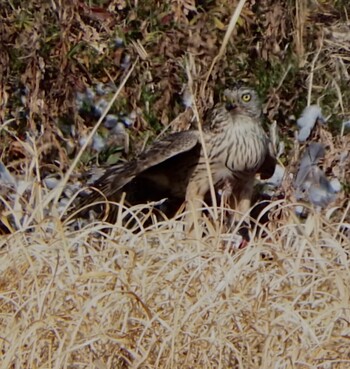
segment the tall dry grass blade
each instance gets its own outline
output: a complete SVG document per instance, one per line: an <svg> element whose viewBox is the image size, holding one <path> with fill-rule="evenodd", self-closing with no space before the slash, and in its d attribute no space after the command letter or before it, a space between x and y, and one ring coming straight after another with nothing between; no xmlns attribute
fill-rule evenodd
<svg viewBox="0 0 350 369"><path fill-rule="evenodd" d="M311 63L311 69L309 77L307 100L307 106L310 106L311 104L311 96L312 92L314 75L315 65L319 57L321 51L323 47L323 32L322 35L320 42L320 45Z"/></svg>
<svg viewBox="0 0 350 369"><path fill-rule="evenodd" d="M338 98L338 102L337 105L339 104L341 109L343 117L345 114L344 104L343 101L342 92L339 85L335 79L332 80L334 81L332 81L337 93ZM341 128L340 135L342 137L344 136L345 126L344 124L341 124Z"/></svg>
<svg viewBox="0 0 350 369"><path fill-rule="evenodd" d="M302 67L306 64L306 59L303 59L305 53L304 42L305 25L306 21L307 11L307 4L305 0L295 0L295 13L296 11L295 20L296 23L295 28L296 28L295 33L295 45L296 53L299 58L299 66Z"/></svg>
<svg viewBox="0 0 350 369"><path fill-rule="evenodd" d="M217 62L222 56L223 55L229 40L238 20L239 17L245 4L246 0L240 0L234 12L231 17L230 21L218 54L215 57L212 62L210 66L204 82L201 88L200 95L203 99L205 95L206 94L204 94L207 83L214 67Z"/></svg>
<svg viewBox="0 0 350 369"><path fill-rule="evenodd" d="M196 98L193 91L193 80L191 72L191 68L190 63L194 63L193 58L192 60L190 56L190 60L186 60L186 71L188 79L188 84L193 103L192 108L196 118L202 147L205 160L206 168L208 175L208 179L210 188L210 192L214 209L215 215L215 219L218 220L218 214L216 197L212 174L209 161L208 154L203 133L201 120L199 114L196 102Z"/></svg>
<svg viewBox="0 0 350 369"><path fill-rule="evenodd" d="M70 166L63 179L62 179L58 189L55 193L54 204L56 205L58 202L63 190L67 183L73 171L77 165L83 153L88 145L110 109L116 100L126 83L133 71L139 59L138 56L130 69L121 82L117 90L94 127L88 136L84 144L81 148L79 152L73 162Z"/></svg>

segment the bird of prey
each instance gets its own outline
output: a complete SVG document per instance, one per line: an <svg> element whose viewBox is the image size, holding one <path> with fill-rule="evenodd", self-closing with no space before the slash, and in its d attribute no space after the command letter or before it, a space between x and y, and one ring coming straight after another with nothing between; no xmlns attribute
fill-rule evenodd
<svg viewBox="0 0 350 369"><path fill-rule="evenodd" d="M254 178L258 172L263 179L271 177L275 169L276 159L269 139L262 126L262 116L261 105L257 94L253 89L242 86L237 86L224 92L225 101L215 106L205 118L202 127L204 142L200 139L200 132L194 129L170 134L164 138L154 142L149 148L134 159L127 163L110 167L91 187L96 189L80 202L78 208L106 200L118 202L124 192L126 202L132 205L160 200L166 198L168 202L166 210L173 215L181 204L185 202L188 210L190 204L196 208L200 208L205 197L210 189L207 166L202 145L205 144L213 185L230 187L229 206L243 213L249 210L253 190ZM111 208L106 220L112 222L116 221L116 212Z"/></svg>

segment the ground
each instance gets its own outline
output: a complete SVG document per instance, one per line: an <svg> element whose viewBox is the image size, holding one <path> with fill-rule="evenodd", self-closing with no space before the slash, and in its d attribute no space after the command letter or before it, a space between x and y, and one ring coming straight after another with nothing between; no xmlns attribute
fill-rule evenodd
<svg viewBox="0 0 350 369"><path fill-rule="evenodd" d="M24 1L12 0L1 6L0 38L0 159L17 185L15 195L1 186L0 286L1 368L177 368L347 368L350 364L349 338L349 227L350 213L348 200L350 185L349 158L344 165L339 158L350 148L346 125L350 115L349 1L245 1L235 26L228 34L230 21L238 5L237 0L177 1ZM213 223L209 220L198 240L188 239L181 230L182 215L133 230L123 226L122 221L131 211L121 207L118 223L112 226L96 220L76 231L64 221L64 214L72 195L59 181L82 187L83 173L93 167L107 165L129 159L161 133L184 129L194 124L192 109L197 110L200 118L221 98L224 88L240 79L256 87L263 100L266 128L276 120L285 150L279 161L293 175L306 145L295 141L296 120L307 105L318 103L328 124L316 127L310 139L326 145L326 155L321 165L328 178L339 178L342 189L334 202L321 210L306 202L307 216L302 219L295 214L296 201L288 179L283 183L284 196L268 204L269 221L262 229L253 227L251 242L244 250L230 248L235 232L221 234L223 220ZM97 123L107 105L113 98L108 119ZM111 228L110 235L101 237L107 228ZM86 140L94 129L91 141Z"/></svg>

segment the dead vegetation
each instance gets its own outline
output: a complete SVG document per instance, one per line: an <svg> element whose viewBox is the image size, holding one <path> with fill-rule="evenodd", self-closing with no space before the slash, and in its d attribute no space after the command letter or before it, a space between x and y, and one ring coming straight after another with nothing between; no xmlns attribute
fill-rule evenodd
<svg viewBox="0 0 350 369"><path fill-rule="evenodd" d="M344 123L350 117L349 62L349 6L347 1L246 1L226 46L222 48L225 33L239 1L234 0L172 1L12 1L1 6L0 38L0 159L18 180L19 186L15 195L1 187L1 230L0 247L0 326L1 368L234 368L347 368L350 362L349 339L349 202L350 176L349 159L341 164L340 156L350 148L350 140ZM295 144L296 119L307 104L319 104L328 123L315 129L312 138L326 145L328 151L321 165L327 175L340 178L343 190L337 201L321 212L310 207L307 219L301 220L294 214L295 204L285 182L286 199L277 200L268 206L271 221L256 233L248 248L232 253L228 246L235 234L220 234L220 226L208 222L201 240L188 240L181 232L182 217L158 222L148 227L138 223L139 232L122 227L121 218L140 212L140 207L121 209L119 222L113 226L94 221L77 232L62 221L61 217L69 205L58 203L63 187L48 188L44 180L52 174L73 183L87 167L127 159L161 132L188 128L194 115L186 103L193 98L200 117L218 100L225 86L242 79L256 86L260 94L266 97L264 111L267 122L277 121L286 150L280 161L291 170L296 169L302 148ZM109 93L101 96L109 103L116 97L109 110L122 121L134 113L134 123L123 131L128 137L130 153L123 144L83 100L84 110L77 105L77 94L109 85ZM85 138L95 129L104 142L100 150ZM109 236L101 237L107 226L112 228ZM76 156L85 143L85 151ZM222 54L210 68L222 49Z"/></svg>

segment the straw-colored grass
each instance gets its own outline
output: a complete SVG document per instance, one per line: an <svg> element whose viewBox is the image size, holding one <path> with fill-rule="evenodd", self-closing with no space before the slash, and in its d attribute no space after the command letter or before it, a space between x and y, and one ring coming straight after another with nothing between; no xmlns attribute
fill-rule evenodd
<svg viewBox="0 0 350 369"><path fill-rule="evenodd" d="M269 225L263 237L256 234L246 249L233 251L229 246L230 235L220 234L213 228L207 228L200 240L190 240L182 231L182 218L160 222L135 232L119 225L112 226L97 222L75 231L54 216L39 219L46 209L38 210L36 200L55 195L42 190L41 196L34 192L32 222L19 231L1 238L0 266L1 272L0 294L1 368L280 368L346 368L350 366L350 289L349 241L345 232L350 226L343 221L332 223L313 210L305 222L286 222L287 218L294 218L292 205L282 202L271 204L271 210L286 218ZM140 210L121 210L121 216ZM110 234L103 236L107 227L111 227ZM59 213L52 208L51 214Z"/></svg>
<svg viewBox="0 0 350 369"><path fill-rule="evenodd" d="M342 123L349 117L349 59L348 4L344 1L220 1L111 1L121 9L108 8L105 1L47 2L31 0L27 2L10 1L0 8L0 28L5 47L1 50L0 113L1 159L18 180L16 192L0 188L0 226L4 225L8 234L0 235L0 369L212 368L255 369L350 369L350 247L349 164L338 159L349 150L349 138ZM270 121L277 120L286 144L285 164L302 153L298 146L292 151L295 126L289 116L298 115L307 104L320 103L335 135L330 138L329 127L322 128L324 143L328 148L324 169L343 183L343 191L335 205L340 208L321 211L311 208L306 220L295 217L290 185L286 190L286 198L268 205L271 221L262 229L252 229L252 239L242 251L233 247L236 229L224 232L220 224L202 218L196 240L184 234L184 214L174 219L149 223L136 222L131 228L124 227L122 219L148 210L151 206L120 207L118 222L112 226L97 220L76 230L68 220L63 221L62 192L81 172L79 159L113 103L117 112L137 111L137 123L130 131L131 143L146 141L143 136L172 128L170 121L185 109L176 98L183 86L190 90L197 123L201 121L204 110L213 106L215 94L233 79L251 80L268 99L264 111ZM75 92L102 82L113 81L118 88L99 121L90 123L77 115ZM48 173L60 174L63 182L53 190L46 189L42 181ZM121 51L131 58L130 68L123 71ZM68 116L72 130L63 134L60 125ZM207 210L210 217L222 220L220 208ZM111 46L116 37L125 39L123 49ZM163 124L157 128L152 126L152 116ZM77 142L82 137L89 137L81 149ZM89 161L96 154L88 150ZM18 90L23 85L26 89L24 94Z"/></svg>

